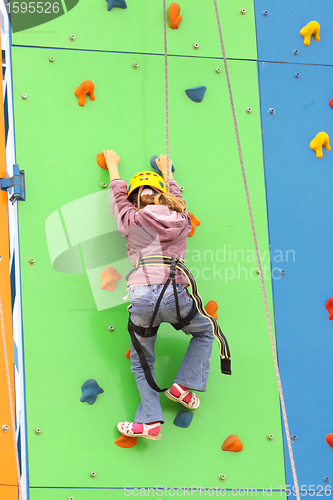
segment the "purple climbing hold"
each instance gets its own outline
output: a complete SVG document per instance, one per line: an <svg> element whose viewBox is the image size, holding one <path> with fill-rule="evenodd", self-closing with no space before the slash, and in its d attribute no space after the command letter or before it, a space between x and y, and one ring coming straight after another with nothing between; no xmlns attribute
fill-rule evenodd
<svg viewBox="0 0 333 500"><path fill-rule="evenodd" d="M185 91L187 95L192 101L196 102L200 102L203 100L207 87L203 86L198 86L198 87L187 89Z"/></svg>
<svg viewBox="0 0 333 500"><path fill-rule="evenodd" d="M110 10L114 7L123 8L121 9L126 9L127 7L126 1L124 0L106 0L108 4L108 11L112 11Z"/></svg>
<svg viewBox="0 0 333 500"><path fill-rule="evenodd" d="M104 392L104 391L98 384L94 379L89 379L81 386L82 392L82 396L80 399L81 402L86 402L91 405L96 401L98 394L100 394Z"/></svg>
<svg viewBox="0 0 333 500"><path fill-rule="evenodd" d="M173 423L177 426L183 428L187 428L191 424L193 417L193 413L186 411L182 410L180 411L179 411L175 418Z"/></svg>

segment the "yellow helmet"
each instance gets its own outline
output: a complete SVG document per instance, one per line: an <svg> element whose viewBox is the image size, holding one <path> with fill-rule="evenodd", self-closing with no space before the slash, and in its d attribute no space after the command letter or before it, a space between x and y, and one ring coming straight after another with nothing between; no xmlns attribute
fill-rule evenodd
<svg viewBox="0 0 333 500"><path fill-rule="evenodd" d="M128 189L128 193L127 197L136 189L141 186L145 186L146 185L165 193L167 192L166 188L165 183L162 177L156 173L151 171L142 171L134 176L131 180Z"/></svg>

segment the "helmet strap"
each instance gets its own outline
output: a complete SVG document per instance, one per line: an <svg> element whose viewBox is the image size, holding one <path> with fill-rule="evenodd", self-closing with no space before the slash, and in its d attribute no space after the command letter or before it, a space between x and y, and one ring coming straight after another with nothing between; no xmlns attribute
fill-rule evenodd
<svg viewBox="0 0 333 500"><path fill-rule="evenodd" d="M137 201L138 205L138 210L140 210L140 204L141 194L144 188L144 186L140 186L139 188Z"/></svg>

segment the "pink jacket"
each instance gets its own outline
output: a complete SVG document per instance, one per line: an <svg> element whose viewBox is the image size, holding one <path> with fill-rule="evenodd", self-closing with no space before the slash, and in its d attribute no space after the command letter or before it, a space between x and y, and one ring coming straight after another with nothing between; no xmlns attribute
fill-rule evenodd
<svg viewBox="0 0 333 500"><path fill-rule="evenodd" d="M137 261L138 257L156 255L173 257L184 259L186 252L187 235L192 230L192 223L186 210L183 214L170 209L165 206L149 205L137 211L127 198L127 185L125 181L120 179L116 179L110 182L110 193L109 197L110 209L117 223L119 231L127 239L127 253L133 264ZM128 286L138 285L164 284L169 276L169 268L163 265L142 267L130 275ZM177 182L170 179L170 193L183 200ZM176 283L188 285L187 279L180 271L176 271Z"/></svg>

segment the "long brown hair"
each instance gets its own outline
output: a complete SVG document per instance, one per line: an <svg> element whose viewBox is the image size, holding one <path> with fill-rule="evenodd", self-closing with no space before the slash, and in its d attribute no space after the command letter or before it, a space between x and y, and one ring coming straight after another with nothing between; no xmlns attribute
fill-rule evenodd
<svg viewBox="0 0 333 500"><path fill-rule="evenodd" d="M148 205L162 205L166 206L172 210L176 211L183 214L186 208L186 205L184 201L169 193L159 193L155 195L149 195L141 196L140 201L140 209ZM129 197L129 201L133 204L135 208L138 208L138 193L134 191Z"/></svg>

